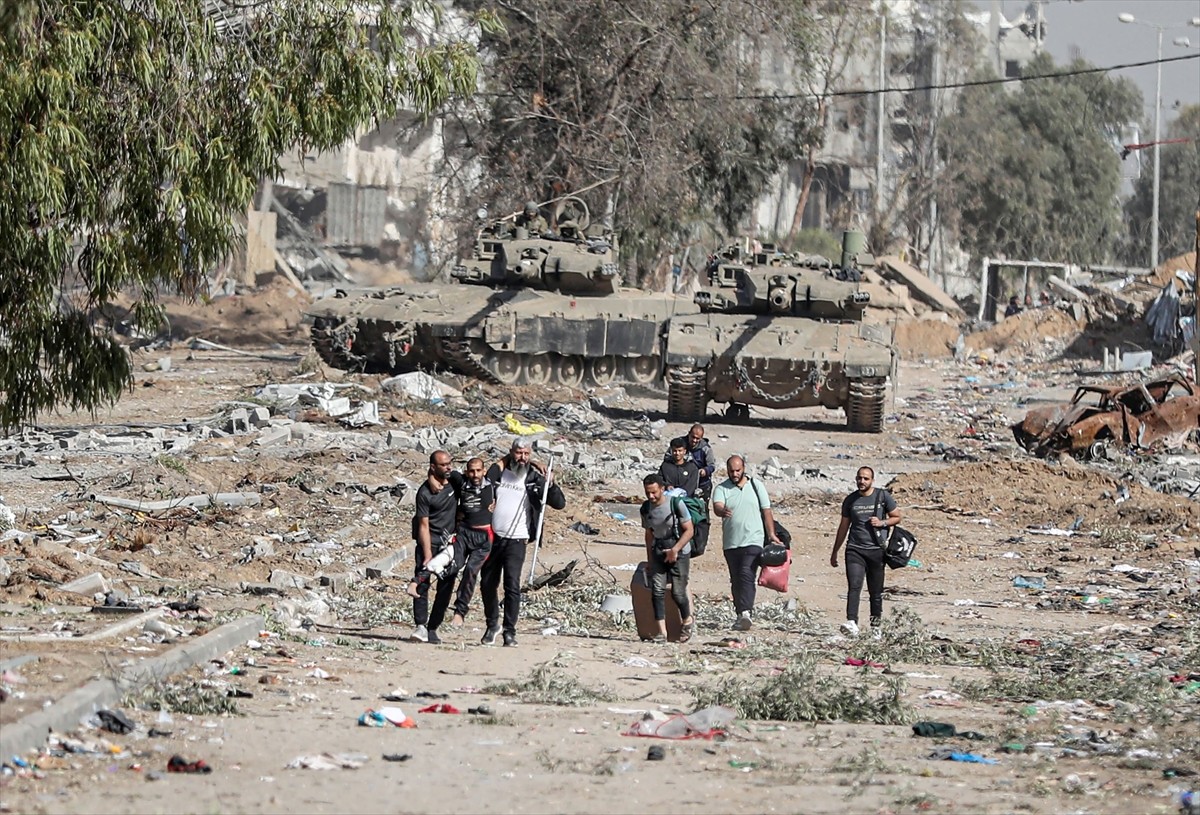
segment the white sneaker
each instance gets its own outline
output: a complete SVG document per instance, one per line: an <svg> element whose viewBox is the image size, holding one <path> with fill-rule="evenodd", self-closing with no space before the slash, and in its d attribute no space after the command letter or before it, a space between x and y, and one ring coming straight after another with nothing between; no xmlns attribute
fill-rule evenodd
<svg viewBox="0 0 1200 815"><path fill-rule="evenodd" d="M845 635L849 637L857 637L859 633L859 628L857 622L853 620L848 620L840 625L840 631Z"/></svg>
<svg viewBox="0 0 1200 815"><path fill-rule="evenodd" d="M871 636L875 640L882 640L882 630L878 627L873 627Z"/></svg>
<svg viewBox="0 0 1200 815"><path fill-rule="evenodd" d="M411 640L422 642L428 642L428 634L427 627L423 625L418 625L413 631L410 636Z"/></svg>
<svg viewBox="0 0 1200 815"><path fill-rule="evenodd" d="M742 611L735 622L733 628L738 631L749 631L752 627L752 621L750 611Z"/></svg>

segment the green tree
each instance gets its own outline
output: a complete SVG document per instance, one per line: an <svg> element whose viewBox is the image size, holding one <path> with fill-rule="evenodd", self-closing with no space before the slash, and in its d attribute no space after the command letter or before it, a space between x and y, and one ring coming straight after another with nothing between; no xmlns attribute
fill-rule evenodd
<svg viewBox="0 0 1200 815"><path fill-rule="evenodd" d="M1010 86L989 85L963 89L955 113L943 121L941 148L946 167L939 180L941 208L948 225L959 229L964 247L975 256L1000 256L1080 263L1109 261L1121 233L1116 198L1119 185L1119 159L1114 148L1121 125L1137 115L1141 96L1128 80L1111 78L1102 73L1060 78L1029 80ZM1026 75L1056 71L1052 59L1043 53L1025 68ZM1072 69L1091 67L1078 59L1065 67Z"/></svg>
<svg viewBox="0 0 1200 815"><path fill-rule="evenodd" d="M225 258L240 237L237 222L262 178L276 176L279 156L293 147L331 149L371 120L392 115L401 105L425 114L475 89L477 64L469 30L453 38L436 38L441 18L433 1L359 3L351 0L283 0L180 2L176 0L7 0L0 15L0 224L0 425L11 429L54 407L91 410L113 402L131 382L131 361L112 335L100 329L97 316L122 291L132 292L134 321L145 329L160 323L159 293L170 290L193 296L202 291L206 272Z"/></svg>
<svg viewBox="0 0 1200 815"><path fill-rule="evenodd" d="M1200 105L1191 105L1180 110L1178 117L1168 129L1167 139L1188 139L1188 142L1160 145L1159 234L1160 261L1193 250L1195 239L1195 213L1198 207L1197 197L1200 192ZM1149 256L1153 185L1151 148L1141 151L1144 169L1134 186L1134 193L1125 206L1128 235L1121 254L1125 262L1136 265L1145 265Z"/></svg>
<svg viewBox="0 0 1200 815"><path fill-rule="evenodd" d="M481 196L511 205L531 196L545 201L565 193L581 193L597 218L619 227L624 263L648 273L698 220L730 232L737 231L775 171L802 152L813 116L811 101L777 99L762 87L762 63L769 54L807 64L802 33L810 23L802 0L765 0L760 3L695 3L688 0L585 0L568 4L553 0L498 0L504 30L484 40L488 61L485 103L469 145L486 169Z"/></svg>

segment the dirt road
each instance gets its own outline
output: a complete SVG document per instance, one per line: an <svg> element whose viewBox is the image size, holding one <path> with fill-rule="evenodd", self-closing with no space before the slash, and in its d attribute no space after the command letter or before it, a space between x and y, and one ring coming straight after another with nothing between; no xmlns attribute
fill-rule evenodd
<svg viewBox="0 0 1200 815"><path fill-rule="evenodd" d="M785 597L760 589L756 628L736 634L716 527L711 552L692 567L700 626L692 643L657 646L638 642L631 620L599 611L604 596L625 593L642 552L640 531L613 499L639 495L641 469L627 458L636 447L652 462L682 426L665 424L654 438L555 436L597 458L591 467L558 466L569 506L550 515L540 561L548 571L579 561L568 583L527 595L517 648L483 647L478 613L436 647L407 641L412 615L402 592L408 564L381 578L321 587L316 576L345 573L407 545L412 492L395 497L385 486L423 474L425 452L385 446L384 431L493 425L508 412L530 422L547 403L580 401L568 392L484 389L466 406L413 404L377 391L378 379L299 373L304 341L287 337L281 347L240 347L255 354L173 349L171 370L139 373L136 388L107 415L51 417L44 444L6 447L3 494L20 530L37 532L40 539L0 543L7 566L0 661L36 654L40 658L11 669L0 724L11 724L82 683L173 647L159 634L132 631L96 646L70 642L115 621L60 584L95 571L134 604L180 603L169 622L188 636L253 610L271 620L255 644L131 696L123 709L139 726L128 736L84 729L80 737L98 751L43 756L40 767L2 776L0 810L18 812L837 812L1169 812L1189 778L1164 777L1164 771L1200 769L1195 503L1125 481L1115 469L1033 460L1014 446L1006 428L1032 403L1066 398L1076 381L1063 365L905 361L884 435L845 434L839 416L815 411L757 414L737 425L712 416L706 428L719 456L740 452L756 465L775 457L796 475L767 481L780 518L795 534L793 580ZM839 505L861 463L874 465L920 538L919 566L889 573L884 638L848 640L836 633L843 616L845 577L827 563ZM272 382L314 382L324 376L376 388L383 425L347 431L316 409L300 409L307 435L264 446L255 432L199 439L179 452L124 452L114 439L133 428L217 425L235 402L254 407L256 387ZM722 738L678 741L624 735L646 712L671 715L720 702L743 711ZM255 493L257 506L144 513L104 505L94 495L150 500L211 493ZM635 437L661 416L659 400L605 391L602 416ZM417 722L416 728L359 726L361 714L395 706ZM298 758L347 753L354 769L287 769ZM913 722L942 721L982 738L913 736ZM312 581L311 588L252 594L284 571ZM167 774L169 757L206 761L212 774ZM105 434L91 449L61 447L72 430ZM440 702L458 714L418 712ZM646 760L651 746L666 748L663 761ZM571 529L579 521L599 530L590 536ZM307 630L287 625L308 615Z"/></svg>

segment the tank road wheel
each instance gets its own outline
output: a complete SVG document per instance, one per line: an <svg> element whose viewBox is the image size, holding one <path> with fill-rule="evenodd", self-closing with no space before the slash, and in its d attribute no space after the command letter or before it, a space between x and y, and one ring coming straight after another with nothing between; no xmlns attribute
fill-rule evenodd
<svg viewBox="0 0 1200 815"><path fill-rule="evenodd" d="M849 398L846 406L847 426L849 430L855 432L882 433L885 396L885 382L876 380L852 380L849 385Z"/></svg>
<svg viewBox="0 0 1200 815"><path fill-rule="evenodd" d="M543 354L525 356L522 361L523 383L533 385L544 385L550 382L553 366L550 355Z"/></svg>
<svg viewBox="0 0 1200 815"><path fill-rule="evenodd" d="M655 356L641 356L639 357L631 357L624 360L624 372L627 380L637 385L651 385L660 377L660 365L659 358Z"/></svg>
<svg viewBox="0 0 1200 815"><path fill-rule="evenodd" d="M668 419L672 421L693 422L703 420L706 416L708 404L707 381L706 369L689 367L669 367L666 373L668 392Z"/></svg>
<svg viewBox="0 0 1200 815"><path fill-rule="evenodd" d="M518 355L508 352L498 352L488 357L487 364L488 371L502 384L510 385L515 384L520 380L522 372L522 364L521 359Z"/></svg>
<svg viewBox="0 0 1200 815"><path fill-rule="evenodd" d="M558 356L554 362L554 379L560 384L571 387L576 388L582 384L585 368L583 358L576 356Z"/></svg>
<svg viewBox="0 0 1200 815"><path fill-rule="evenodd" d="M590 360L587 365L587 379L593 385L602 387L610 385L616 380L621 366L617 358L612 356L605 356Z"/></svg>

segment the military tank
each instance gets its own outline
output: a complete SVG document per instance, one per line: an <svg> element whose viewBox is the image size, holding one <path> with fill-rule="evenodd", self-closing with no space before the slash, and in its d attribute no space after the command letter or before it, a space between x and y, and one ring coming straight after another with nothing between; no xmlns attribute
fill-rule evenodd
<svg viewBox="0 0 1200 815"><path fill-rule="evenodd" d="M500 384L543 384L554 382L566 385L627 383L649 385L662 381L662 329L670 318L683 314L699 314L699 306L686 298L621 288L615 237L592 227L586 204L574 197L567 199L575 214L559 222L557 231L532 231L510 218L489 220L484 209L472 252L451 270L452 284L413 286L368 293L343 303L322 301L312 307L314 345L329 364L354 370L399 372L416 368L445 368Z"/></svg>
<svg viewBox="0 0 1200 815"><path fill-rule="evenodd" d="M862 321L870 296L859 287L857 271L844 262L839 269L826 259L785 255L768 246L753 252L746 241L726 247L709 263L708 285L694 296L701 314L671 319L667 326L664 355L670 420L697 421L704 419L710 402L728 403L727 414L738 419L748 417L750 405L777 408L820 406L845 410L849 430L881 433L887 382L895 359L888 328Z"/></svg>

